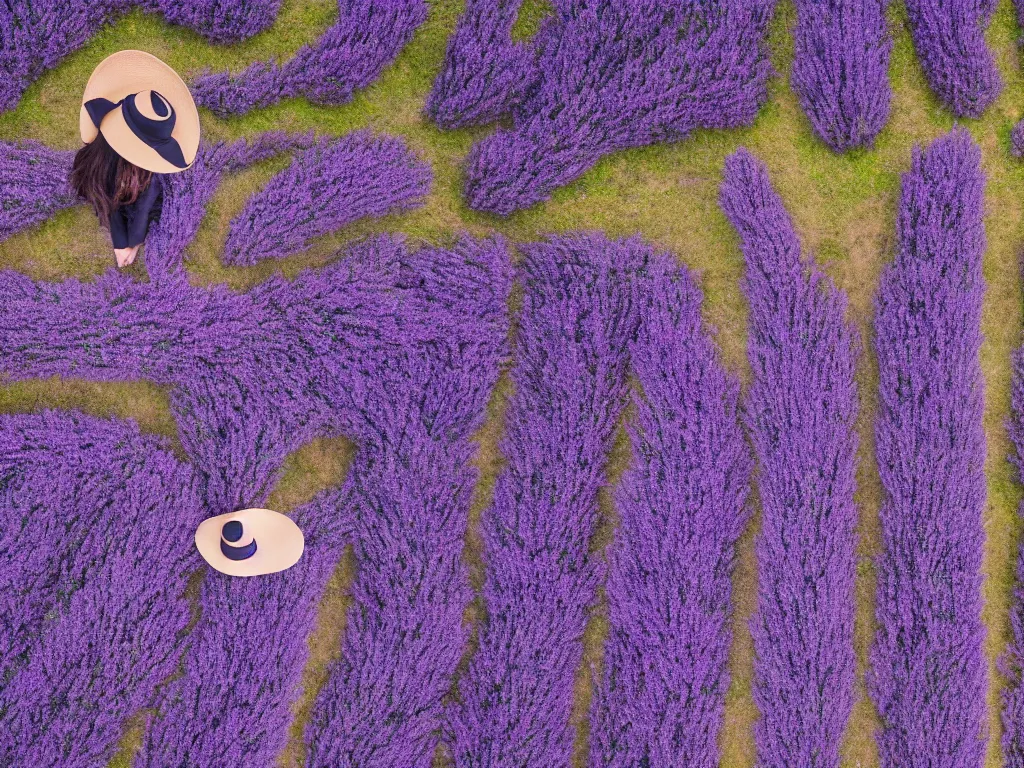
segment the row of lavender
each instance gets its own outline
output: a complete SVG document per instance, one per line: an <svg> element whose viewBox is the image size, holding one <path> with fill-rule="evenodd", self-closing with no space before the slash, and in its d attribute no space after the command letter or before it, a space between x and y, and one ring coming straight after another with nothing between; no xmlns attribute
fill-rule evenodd
<svg viewBox="0 0 1024 768"><path fill-rule="evenodd" d="M274 176L230 223L222 258L226 264L245 266L266 259L277 259L306 250L315 237L334 232L360 219L380 217L419 205L431 189L432 169L396 138L362 131L333 139L305 134L262 133L253 143L202 145L196 160L187 173L170 176L164 182L174 190L166 204L173 207L163 226L147 241L149 272L160 269L166 253L176 266L196 233L206 207L222 175L290 150L301 150L287 168ZM20 144L0 142L0 169L4 183L0 193L0 240L53 216L56 212L82 203L67 183L74 151L57 151L31 141Z"/></svg>
<svg viewBox="0 0 1024 768"><path fill-rule="evenodd" d="M353 92L370 84L410 40L414 31L427 18L425 0L338 0L338 20L313 43L303 47L282 66L275 61L257 62L234 76L223 73L200 76L192 86L197 103L220 113L242 112L274 103L284 98L302 95L319 104L342 104L351 99ZM282 0L51 0L9 0L0 6L0 111L14 108L27 87L46 70L55 67L62 59L85 44L105 24L134 7L162 14L169 22L191 28L215 43L231 43L251 37L271 27Z"/></svg>
<svg viewBox="0 0 1024 768"><path fill-rule="evenodd" d="M685 138L696 129L749 126L765 98L769 67L763 39L776 0L653 3L646 0L555 1L555 9L531 42L514 41L511 33L522 0L470 0L451 37L443 67L427 100L426 111L442 128L489 124L509 116L512 128L500 128L473 147L466 164L466 199L472 208L504 215L550 197L552 190L577 178L605 154L623 148ZM891 93L888 70L892 42L887 27L888 0L798 0L791 84L815 132L836 152L870 146L888 119ZM978 117L995 100L1003 85L983 35L995 6L994 0L914 0L906 5L914 44L932 90L957 117Z"/></svg>
<svg viewBox="0 0 1024 768"><path fill-rule="evenodd" d="M6 765L95 766L110 758L126 716L157 704L135 765L270 765L285 744L319 597L348 540L361 562L343 661L330 682L341 698L326 693L316 715L334 723L331 707L341 700L373 726L352 734L353 745L386 738L381 722L404 729L395 742L419 751L433 726L427 704L437 709L465 639L453 634L447 651L436 640L459 621L470 587L460 556L472 482L470 435L479 424L500 366L507 335L508 256L501 242L463 240L449 248L410 251L395 238L381 237L353 248L340 262L289 282L275 278L244 294L190 286L183 271L156 272L146 284L112 273L95 283L36 284L11 271L0 273L10 317L3 327L3 373L16 376L57 374L104 381L141 378L166 384L189 465L147 459L155 441L132 438L134 427L99 422L56 414L5 417L3 563L14 563L3 629L5 675L0 690L0 762ZM288 452L321 434L345 434L357 441L360 450L343 486L326 492L294 514L306 533L307 552L297 568L262 579L232 580L209 574L202 580L198 621L186 636L189 608L182 595L185 580L202 565L190 543L195 524L206 515L264 501ZM62 481L47 463L25 475L37 455L61 465L58 439L71 431L84 465ZM393 698L407 709L376 712L383 683L398 687ZM97 444L106 429L117 452ZM89 643L81 644L81 625L91 620ZM390 648L398 657L381 664Z"/></svg>
<svg viewBox="0 0 1024 768"><path fill-rule="evenodd" d="M140 437L134 427L60 414L5 417L5 536L4 561L15 561L22 548L35 554L31 569L12 572L12 597L32 589L7 677L0 699L1 756L10 764L93 765L109 757L127 714L159 703L135 765L270 764L283 745L318 597L345 541L353 540L360 568L341 659L318 698L307 734L309 765L428 765L450 712L442 706L467 639L460 617L471 596L461 553L472 484L470 433L478 426L501 363L507 332L508 257L500 243L464 240L453 248L409 251L385 236L355 247L340 262L287 283L276 278L243 295L189 286L182 270L156 270L145 284L111 272L96 283L34 283L18 273L3 272L2 371L12 377L63 375L103 381L142 378L168 385L189 466L162 452L174 481L154 476L144 457L162 447ZM555 577L568 590L551 592L527 572L506 585L492 576L491 617L506 603L515 619L518 589L530 587L557 627L566 609L580 631L599 576L597 561L587 555L603 456L627 395L625 339L633 336L637 355L652 360L671 343L678 380L659 367L640 375L674 412L678 469L693 484L693 497L672 502L663 511L666 528L701 549L703 530L723 540L708 587L716 676L724 676L732 548L744 520L750 461L734 414L738 385L722 373L700 321L700 297L686 272L642 244L571 237L530 248L522 278L528 287L517 376L524 432L510 428L505 451L523 470L506 473L495 509L536 521L535 552L518 561ZM202 512L262 502L286 453L316 434L353 435L361 448L344 486L297 511L309 543L302 567L264 580L203 579L198 622L186 639L188 607L181 594L186 577L200 566L186 534ZM97 550L128 586L138 578L162 587L137 602L131 632L119 623L120 603L108 605L84 649L64 628L87 620L105 592ZM568 718L571 688L563 672L535 682L557 699L534 699L535 728L563 721L551 738L567 759L571 740ZM544 532L550 499L531 478L560 464L568 439L585 445L578 461L560 472L568 499L556 505L579 522ZM450 726L474 756L498 723L487 713ZM569 674L579 659L579 642L538 629L535 638L566 659ZM51 463L60 463L58 436L81 456L67 480L54 484ZM707 471L721 436L729 440L735 466L718 475ZM154 526L185 486L193 488L174 528ZM141 497L121 484L138 474L154 496L140 511L125 509ZM110 690L119 697L95 729L85 713ZM503 655L501 644L478 653L469 675L487 674L488 651ZM69 614L60 585L69 579L83 604ZM107 553L121 523L140 534ZM701 712L719 720L724 683ZM75 647L74 663L56 668L48 662ZM137 681L152 652L167 660ZM637 485L658 480L655 466L637 472ZM69 509L89 518L62 532ZM697 648L687 667L703 670L705 649ZM694 740L712 750L716 725ZM83 536L91 546L76 564L74 547ZM594 427L585 426L588 409L605 412ZM583 563L558 562L564 545ZM689 576L695 583L708 578L696 562ZM112 436L98 450L92 430ZM103 664L106 655L120 661L119 673ZM528 643L516 643L519 655L537 653ZM688 519L712 513L694 531ZM636 505L635 524L643 529L643 506ZM718 512L734 520L719 532ZM641 308L650 308L650 325L641 324ZM167 681L179 662L184 675ZM698 414L716 414L710 426Z"/></svg>
<svg viewBox="0 0 1024 768"><path fill-rule="evenodd" d="M457 765L568 764L575 737L572 704L584 624L605 582L611 630L592 711L591 764L716 764L730 645L730 586L737 539L745 524L752 462L737 417L738 384L722 370L700 318L700 295L687 272L639 242L573 235L526 247L512 399L502 449L507 461L484 519L486 614L454 704L444 705L468 637L459 617L472 595L461 553L472 483L471 441L505 352L508 258L501 242L463 239L450 248L411 251L387 235L353 246L342 260L288 282L277 277L244 294L189 285L180 262L221 172L286 149L308 148L268 189L282 199L332 171L336 150L310 138L268 135L253 143L203 148L197 179L173 186L146 256L149 284L110 272L94 283L35 283L18 273L0 271L0 372L13 377L59 375L98 380L148 379L167 386L189 466L168 457L112 477L107 467L139 461L125 446L145 443L133 428L66 416L6 417L4 505L0 560L10 563L0 729L8 763L90 765L111 752L126 715L159 702L137 764L269 764L283 746L320 594L345 542L352 541L361 566L340 660L318 698L306 735L310 765L428 765L439 740L449 745ZM917 156L903 183L897 259L883 278L876 325L882 409L875 432L886 499L870 691L882 718L881 751L884 765L981 764L985 679L980 601L984 449L978 357L983 239L981 155L966 134L958 131ZM727 162L721 205L739 233L746 262L753 378L744 413L760 470L759 594L753 623L758 755L764 765L836 765L853 695L854 490L857 339L845 320L845 297L806 259L763 167L742 150ZM173 523L188 531L196 516L263 502L288 452L321 434L349 434L361 447L346 483L298 511L310 548L301 568L263 580L203 579L199 622L190 630L181 586L199 564L180 536L146 524L181 495ZM621 520L606 562L590 550L608 451L629 397L635 405L634 460L616 495ZM101 604L98 585L115 578L152 583L145 601ZM1017 683L1006 692L1006 752L1020 755ZM38 146L8 154L15 169L57 161ZM242 216L251 244L278 225L272 215ZM337 141L347 151L394 147L359 134ZM62 481L43 458L51 452L76 456ZM126 544L110 529L112 512L134 532ZM109 437L110 448L86 452L93 431ZM80 714L116 693L100 719ZM342 176L331 183L340 193L365 181ZM63 194L44 173L40 188ZM123 485L138 474L143 491ZM146 654L165 662L144 669Z"/></svg>
<svg viewBox="0 0 1024 768"><path fill-rule="evenodd" d="M700 129L749 126L766 99L771 70L764 39L776 0L685 1L611 0L589 3L560 0L532 41L515 42L511 32L522 0L469 0L448 44L446 57L426 104L426 113L443 129L485 124L511 117L512 128L500 128L474 146L466 161L465 195L470 208L505 215L549 198L554 190L578 178L605 154L625 148L683 139ZM816 133L836 152L870 146L889 117L891 90L887 73L892 42L886 26L887 0L798 0L791 83ZM225 72L201 75L192 85L198 103L220 114L240 113L300 94L319 104L343 104L374 79L409 41L427 15L424 0L338 0L339 19L325 34L284 63L258 62L233 75ZM993 102L1003 86L983 34L995 6L994 0L913 0L906 5L913 40L929 83L941 100L959 117L977 117ZM12 108L29 83L86 40L107 18L141 2L137 0L16 0L0 8L1 68L10 74L0 89L0 108ZM241 39L267 28L280 0L208 0L194 5L143 0L141 6L201 31L214 41ZM1024 123L1015 133L1014 151L1024 151Z"/></svg>

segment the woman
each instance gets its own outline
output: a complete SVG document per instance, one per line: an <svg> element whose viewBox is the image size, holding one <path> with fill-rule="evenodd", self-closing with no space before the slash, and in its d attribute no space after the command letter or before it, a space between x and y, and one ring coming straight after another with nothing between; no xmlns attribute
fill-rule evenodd
<svg viewBox="0 0 1024 768"><path fill-rule="evenodd" d="M158 220L162 208L163 175L184 171L194 163L200 136L198 112L187 86L169 66L149 53L129 50L113 54L97 66L87 84L80 113L80 134L85 145L76 153L70 177L71 186L93 207L102 225L109 229L118 267L130 266L147 234L150 224Z"/></svg>

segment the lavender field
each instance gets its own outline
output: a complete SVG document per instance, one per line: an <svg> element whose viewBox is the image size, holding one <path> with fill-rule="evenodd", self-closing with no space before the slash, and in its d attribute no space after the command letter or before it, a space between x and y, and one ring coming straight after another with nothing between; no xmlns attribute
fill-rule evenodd
<svg viewBox="0 0 1024 768"><path fill-rule="evenodd" d="M0 6L0 766L15 768L677 768L1024 768L1024 43L1024 4L1005 0L195 0L13 0ZM116 271L106 234L66 185L84 83L99 60L125 47L151 51L181 72L199 103L204 138L193 168L166 180L164 211L134 265ZM292 570L236 580L206 568L191 538L203 518L252 505L288 513L304 530L307 551Z"/></svg>

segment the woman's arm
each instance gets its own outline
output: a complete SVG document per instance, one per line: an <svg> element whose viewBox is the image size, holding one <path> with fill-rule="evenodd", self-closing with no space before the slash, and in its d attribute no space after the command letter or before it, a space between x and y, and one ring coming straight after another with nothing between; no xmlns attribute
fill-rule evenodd
<svg viewBox="0 0 1024 768"><path fill-rule="evenodd" d="M130 207L128 214L126 247L134 247L142 244L146 237L150 222L156 220L159 216L162 200L162 188L161 177L154 173L149 184L139 197Z"/></svg>
<svg viewBox="0 0 1024 768"><path fill-rule="evenodd" d="M115 250L129 248L129 243L128 226L126 218L126 212L123 206L113 209L110 216L109 227L112 243Z"/></svg>
<svg viewBox="0 0 1024 768"><path fill-rule="evenodd" d="M117 265L120 269L133 263L139 245L132 246L128 245L128 227L124 207L114 209L111 214L110 221L110 232Z"/></svg>
<svg viewBox="0 0 1024 768"><path fill-rule="evenodd" d="M162 206L162 184L159 175L154 174L149 184L137 200L130 204L118 207L111 214L110 226L111 238L118 267L128 266L133 262L139 248L146 237L150 222L159 218Z"/></svg>

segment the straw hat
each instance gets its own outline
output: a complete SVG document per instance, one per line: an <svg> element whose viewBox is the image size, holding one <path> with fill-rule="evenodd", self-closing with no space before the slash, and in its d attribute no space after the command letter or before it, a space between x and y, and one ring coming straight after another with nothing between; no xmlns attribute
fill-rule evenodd
<svg viewBox="0 0 1024 768"><path fill-rule="evenodd" d="M121 157L142 168L157 173L174 173L188 168L194 161L199 144L200 128L198 112L189 89L173 69L156 57L143 51L124 50L107 57L94 70L85 88L80 113L80 131L83 142L91 143L100 132L109 144Z"/></svg>
<svg viewBox="0 0 1024 768"><path fill-rule="evenodd" d="M200 524L195 535L196 546L204 559L215 569L231 576L253 576L278 572L291 567L300 559L304 546L304 536L296 524L289 518L275 511L259 508L249 508L209 518Z"/></svg>

